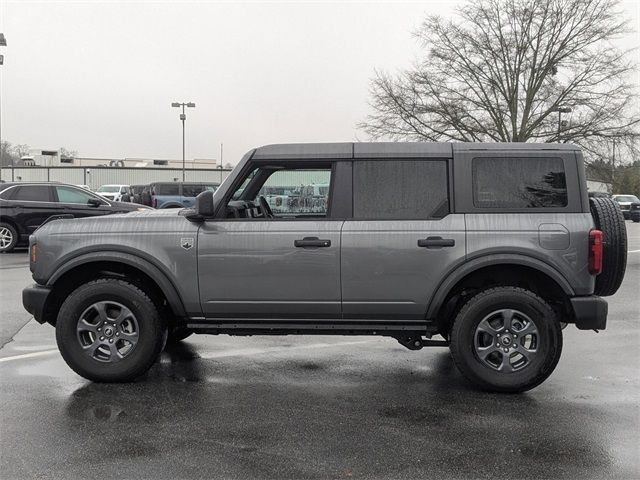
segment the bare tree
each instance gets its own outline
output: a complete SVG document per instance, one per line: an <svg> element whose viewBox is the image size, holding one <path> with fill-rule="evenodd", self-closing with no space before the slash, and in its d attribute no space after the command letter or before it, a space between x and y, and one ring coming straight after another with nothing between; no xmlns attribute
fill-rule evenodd
<svg viewBox="0 0 640 480"><path fill-rule="evenodd" d="M64 147L60 147L59 152L60 159L61 158L70 158L72 159L77 157L79 153L75 150L70 150Z"/></svg>
<svg viewBox="0 0 640 480"><path fill-rule="evenodd" d="M28 156L30 152L31 148L28 144L17 144L12 147L12 150L15 156L19 159L25 156Z"/></svg>
<svg viewBox="0 0 640 480"><path fill-rule="evenodd" d="M7 141L3 140L0 144L0 165L3 166L19 165L21 157L29 154L30 149L29 145L24 144L14 145Z"/></svg>
<svg viewBox="0 0 640 480"><path fill-rule="evenodd" d="M372 137L399 140L447 141L544 142L573 142L581 145L595 158L607 158L607 148L601 148L615 138L619 147L632 146L637 137L640 118L637 109L637 93L629 78L634 69L626 51L615 47L612 42L628 31L627 22L620 17L618 0L475 0L458 8L456 19L446 20L437 16L429 16L415 34L426 50L426 55L410 69L395 75L377 72L371 87L373 113L360 126ZM560 128L558 109L572 109L562 117L568 122Z"/></svg>

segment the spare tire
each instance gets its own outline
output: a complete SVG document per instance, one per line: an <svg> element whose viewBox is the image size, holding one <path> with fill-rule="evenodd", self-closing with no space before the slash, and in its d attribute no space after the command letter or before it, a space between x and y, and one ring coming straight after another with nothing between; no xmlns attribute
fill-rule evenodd
<svg viewBox="0 0 640 480"><path fill-rule="evenodd" d="M604 235L603 256L603 270L596 278L594 294L602 296L609 296L615 294L622 282L626 270L627 248L627 235L624 217L618 205L614 200L607 198L590 198L590 207L597 229L602 231Z"/></svg>

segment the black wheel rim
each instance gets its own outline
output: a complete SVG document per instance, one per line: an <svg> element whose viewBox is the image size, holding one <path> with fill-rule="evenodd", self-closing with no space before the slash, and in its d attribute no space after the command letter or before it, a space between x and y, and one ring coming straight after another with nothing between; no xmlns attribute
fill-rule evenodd
<svg viewBox="0 0 640 480"><path fill-rule="evenodd" d="M493 312L482 319L476 328L474 336L474 346L475 354L483 365L501 373L511 373L523 370L529 366L539 353L540 343L540 336L535 322L527 315L517 310L511 309L501 309Z"/></svg>
<svg viewBox="0 0 640 480"><path fill-rule="evenodd" d="M139 327L135 316L130 309L119 303L111 301L100 301L91 305L80 315L77 325L77 338L84 353L95 360L107 363L114 363L120 361L130 355L137 345L139 337Z"/></svg>

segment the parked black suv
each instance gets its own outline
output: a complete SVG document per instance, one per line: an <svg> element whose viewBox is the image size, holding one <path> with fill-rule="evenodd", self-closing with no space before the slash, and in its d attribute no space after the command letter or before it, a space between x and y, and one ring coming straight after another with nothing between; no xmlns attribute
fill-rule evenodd
<svg viewBox="0 0 640 480"><path fill-rule="evenodd" d="M54 215L69 214L76 218L81 217L97 216L115 213L124 213L148 207L127 203L110 201L84 189L71 185L52 183L1 183L0 188L0 252L9 252L17 246L28 244L29 235L35 231L45 220Z"/></svg>

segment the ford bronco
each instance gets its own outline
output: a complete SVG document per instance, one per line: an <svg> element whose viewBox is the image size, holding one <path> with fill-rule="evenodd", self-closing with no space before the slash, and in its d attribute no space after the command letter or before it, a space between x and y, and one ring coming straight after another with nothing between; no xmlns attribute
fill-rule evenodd
<svg viewBox="0 0 640 480"><path fill-rule="evenodd" d="M582 156L578 147L561 144L339 143L271 145L249 151L217 191L200 193L193 208L139 212L96 218L52 220L30 237L30 267L36 284L23 291L23 304L38 322L55 326L58 346L65 361L79 374L94 381L130 381L148 371L167 342L179 341L192 333L241 335L310 334L389 336L413 351L426 346L449 346L455 364L466 378L485 391L520 392L536 387L552 373L561 356L563 327L571 323L581 330L600 330L606 327L607 303L602 297L614 294L621 284L626 267L626 231L621 212L610 198L588 198ZM324 184L323 199L291 203L286 210L274 211L264 195L282 186L307 186Z"/></svg>

